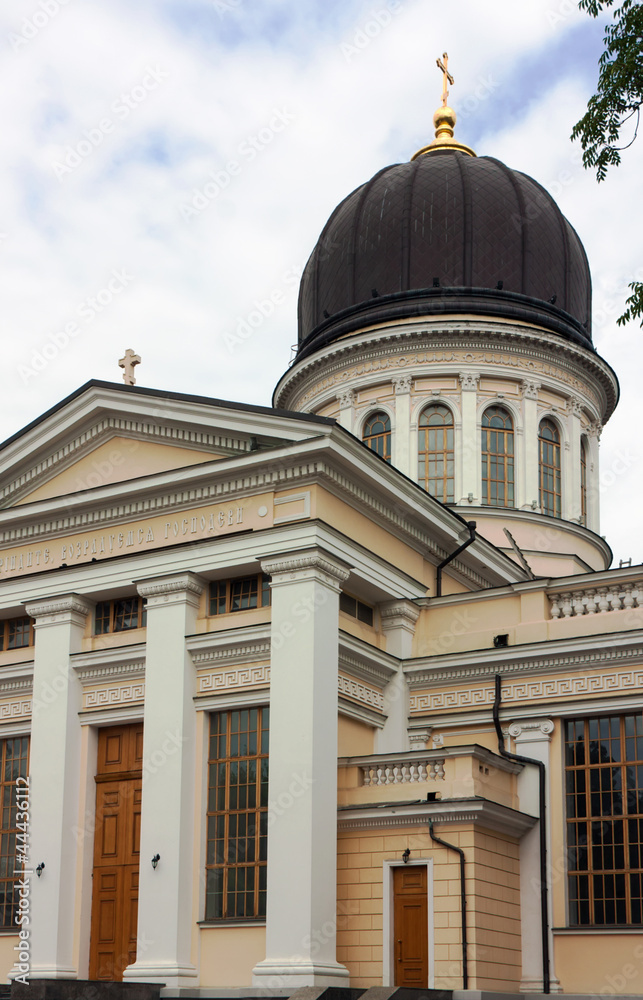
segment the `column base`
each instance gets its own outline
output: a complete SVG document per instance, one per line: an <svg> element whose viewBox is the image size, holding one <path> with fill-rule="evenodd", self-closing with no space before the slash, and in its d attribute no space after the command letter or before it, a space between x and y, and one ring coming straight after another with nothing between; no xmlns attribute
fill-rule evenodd
<svg viewBox="0 0 643 1000"><path fill-rule="evenodd" d="M123 981L127 983L134 983L139 982L159 985L169 988L194 987L198 985L198 973L196 967L189 965L180 965L169 962L137 962L127 967L123 973Z"/></svg>
<svg viewBox="0 0 643 1000"><path fill-rule="evenodd" d="M29 980L77 980L78 976L77 970L71 967L30 964L26 977ZM19 964L16 964L8 974L8 978L12 980L16 979L18 975L23 975L24 973Z"/></svg>
<svg viewBox="0 0 643 1000"><path fill-rule="evenodd" d="M520 990L521 994L538 994L542 995L543 983L542 977L522 977L520 984ZM561 993L560 981L554 978L550 979L550 994Z"/></svg>
<svg viewBox="0 0 643 1000"><path fill-rule="evenodd" d="M257 987L274 988L294 988L310 986L323 986L346 987L350 986L350 976L348 970L337 962L329 963L317 962L306 960L276 960L266 959L253 968L252 985Z"/></svg>

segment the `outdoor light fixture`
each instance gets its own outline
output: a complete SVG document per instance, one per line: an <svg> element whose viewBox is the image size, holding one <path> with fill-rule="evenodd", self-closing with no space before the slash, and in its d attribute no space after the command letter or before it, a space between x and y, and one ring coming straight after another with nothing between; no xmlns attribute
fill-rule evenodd
<svg viewBox="0 0 643 1000"><path fill-rule="evenodd" d="M43 862L36 867L36 873L38 878L40 878L45 867L45 863Z"/></svg>
<svg viewBox="0 0 643 1000"><path fill-rule="evenodd" d="M403 861L405 864L408 863L411 851L408 847L405 850L402 855Z"/></svg>
<svg viewBox="0 0 643 1000"><path fill-rule="evenodd" d="M160 854L156 853L151 860L151 863L154 870L157 868L158 863L160 859Z"/></svg>

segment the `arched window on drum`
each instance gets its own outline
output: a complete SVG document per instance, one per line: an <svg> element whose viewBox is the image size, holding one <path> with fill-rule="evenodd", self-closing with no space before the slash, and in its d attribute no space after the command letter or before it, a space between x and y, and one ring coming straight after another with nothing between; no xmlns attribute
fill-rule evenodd
<svg viewBox="0 0 643 1000"><path fill-rule="evenodd" d="M499 406L493 406L484 411L482 422L482 504L501 507L513 507L515 502L515 490L514 432L512 418L508 411Z"/></svg>
<svg viewBox="0 0 643 1000"><path fill-rule="evenodd" d="M427 406L421 413L419 421L418 450L418 482L430 494L445 503L454 503L454 426L452 412L446 405L441 404Z"/></svg>
<svg viewBox="0 0 643 1000"><path fill-rule="evenodd" d="M560 435L557 425L550 419L541 420L539 431L539 471L540 505L543 513L556 517L561 517L561 456Z"/></svg>
<svg viewBox="0 0 643 1000"><path fill-rule="evenodd" d="M365 444L383 458L390 464L391 460L391 429L390 420L387 414L382 411L377 411L369 416L364 425L362 439Z"/></svg>

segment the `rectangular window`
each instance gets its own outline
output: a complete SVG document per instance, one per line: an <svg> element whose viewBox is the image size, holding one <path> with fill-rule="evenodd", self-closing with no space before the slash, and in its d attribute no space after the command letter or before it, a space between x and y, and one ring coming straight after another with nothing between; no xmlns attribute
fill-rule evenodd
<svg viewBox="0 0 643 1000"><path fill-rule="evenodd" d="M0 903L1 927L16 929L15 920L19 900L16 870L24 867L26 862L22 850L17 853L27 842L25 838L25 826L24 809L17 810L17 798L23 798L27 786L22 783L16 787L17 778L27 778L28 772L29 737L23 736L0 741L0 789L2 816L0 827ZM20 810L20 822L17 815Z"/></svg>
<svg viewBox="0 0 643 1000"><path fill-rule="evenodd" d="M0 622L0 650L8 650L34 646L34 637L33 622L31 618L27 617L18 618L5 620Z"/></svg>
<svg viewBox="0 0 643 1000"><path fill-rule="evenodd" d="M265 707L213 713L210 725L206 874L206 920L235 920L264 918L266 913L266 880L268 805L268 759L269 709Z"/></svg>
<svg viewBox="0 0 643 1000"><path fill-rule="evenodd" d="M269 577L263 574L259 574L248 577L211 582L209 596L209 615L214 616L222 614L265 607L269 606L271 602L270 583Z"/></svg>
<svg viewBox="0 0 643 1000"><path fill-rule="evenodd" d="M135 629L146 625L146 598L130 597L97 603L94 616L94 634L99 635Z"/></svg>
<svg viewBox="0 0 643 1000"><path fill-rule="evenodd" d="M340 610L361 622L373 627L374 613L373 608L354 597L341 591L340 595L339 604Z"/></svg>
<svg viewBox="0 0 643 1000"><path fill-rule="evenodd" d="M572 926L607 926L641 924L643 916L643 718L640 714L569 720L565 725L566 802L569 902L569 921Z"/></svg>

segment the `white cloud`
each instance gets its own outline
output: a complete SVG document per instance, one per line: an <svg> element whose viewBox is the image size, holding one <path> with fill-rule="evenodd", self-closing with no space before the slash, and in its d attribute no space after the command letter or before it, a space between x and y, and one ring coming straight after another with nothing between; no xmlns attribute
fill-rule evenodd
<svg viewBox="0 0 643 1000"><path fill-rule="evenodd" d="M456 81L450 99L462 110L459 136L550 186L587 247L603 319L596 331L597 346L622 377L623 403L603 436L606 468L613 466L619 446L638 449L636 387L640 330L616 328L611 302L620 302L619 286L641 266L634 223L643 141L625 154L625 164L600 186L574 162L568 136L589 95L588 81L600 47L600 29L566 0L500 0L491 6L475 0L453 0L447 10L431 0L402 0L398 10L384 0L317 3L312 0L228 0L228 10L208 0L67 2L16 52L9 40L44 8L33 0L22 11L0 10L0 37L6 52L0 66L0 119L3 123L3 154L0 172L0 297L4 330L4 403L0 437L5 438L91 377L120 381L117 359L131 346L144 358L136 376L143 385L267 404L296 340L296 286L283 277L304 264L331 209L350 191L388 163L407 158L431 136L431 119L442 86L434 58L447 49ZM626 498L641 492L643 459L635 460L605 494L604 530L620 555L629 555L633 536L622 513ZM105 286L113 270L126 269L134 280L89 323L78 316L79 304ZM18 373L51 337L73 321L81 330L27 385ZM233 161L240 167L195 219L185 221L180 209ZM285 297L250 337L230 352L230 335L258 306L279 292ZM53 164L97 133L106 119L112 126L71 172L58 179ZM267 134L276 110L294 117L283 130ZM150 69L167 75L151 87ZM124 115L122 94L135 104ZM258 147L253 157L246 143L254 137Z"/></svg>

